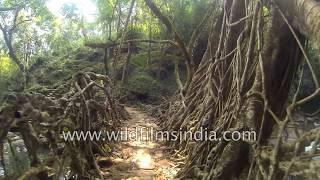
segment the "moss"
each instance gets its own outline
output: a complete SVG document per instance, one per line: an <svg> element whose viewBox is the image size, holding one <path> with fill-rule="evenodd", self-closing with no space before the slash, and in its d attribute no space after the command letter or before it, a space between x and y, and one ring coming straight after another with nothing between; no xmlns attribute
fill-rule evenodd
<svg viewBox="0 0 320 180"><path fill-rule="evenodd" d="M82 60L66 59L61 59L53 57L49 62L43 65L36 68L31 74L31 82L30 80L28 91L33 91L46 90L40 87L45 85L49 89L57 89L58 92L64 92L64 84L71 78L73 74L79 71L90 71L98 73L103 73L103 67L104 67L102 62L98 62L90 61L90 54L85 55L87 58Z"/></svg>
<svg viewBox="0 0 320 180"><path fill-rule="evenodd" d="M32 92L41 91L44 87L36 83L37 84L32 84L28 89L28 91L34 91Z"/></svg>
<svg viewBox="0 0 320 180"><path fill-rule="evenodd" d="M149 94L150 92L157 91L158 87L157 88L158 84L157 81L152 78L148 73L144 72L136 72L136 74L135 72L124 85L125 88L130 91L142 94Z"/></svg>
<svg viewBox="0 0 320 180"><path fill-rule="evenodd" d="M132 64L141 69L144 69L146 67L147 63L148 56L148 52L143 52L132 56L131 63ZM151 60L154 60L161 55L161 52L159 51L152 51L151 54Z"/></svg>
<svg viewBox="0 0 320 180"><path fill-rule="evenodd" d="M172 57L166 56L162 58L160 51L151 51L151 60L147 67L148 51L142 51L138 54L133 55L127 70L126 82L122 85L118 84L116 88L117 96L121 98L124 102L130 102L136 104L141 102L146 103L156 103L161 101L163 96L169 96L173 94L177 89L173 70L173 63ZM158 73L160 61L162 63L161 72L164 76L159 78ZM122 67L119 67L120 74L122 74Z"/></svg>
<svg viewBox="0 0 320 180"><path fill-rule="evenodd" d="M148 53L146 49L137 54L133 54L127 70L128 74L125 84L122 85L118 84L115 91L118 97L126 96L128 100L134 101L139 100L143 102L152 103L161 99L161 97L170 95L176 91L176 85L173 70L172 57L166 56L162 59L160 51L151 51L151 61L147 67ZM74 57L49 57L47 62L36 67L31 74L32 77L29 86L28 91L48 93L54 92L53 95L61 94L63 95L68 87L69 83L68 82L71 78L73 74L79 71L89 71L102 74L104 73L104 65L102 61L92 60L93 53L85 54L88 52L86 51L74 53ZM123 62L118 62L118 69L120 80L122 74ZM160 60L162 64L161 70L164 75L163 78L159 78L157 73L159 68Z"/></svg>

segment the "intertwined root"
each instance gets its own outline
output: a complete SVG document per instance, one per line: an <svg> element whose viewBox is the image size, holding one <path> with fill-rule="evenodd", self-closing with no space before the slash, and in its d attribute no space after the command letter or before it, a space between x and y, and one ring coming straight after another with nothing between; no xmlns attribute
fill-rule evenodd
<svg viewBox="0 0 320 180"><path fill-rule="evenodd" d="M319 146L320 129L315 129L304 134L296 134L296 139L291 142L285 142L284 132L289 129L289 124L296 124L293 114L297 107L315 98L319 95L320 90L318 85L319 79L314 79L316 90L306 98L300 100L296 99L300 90L301 78L292 101L286 106L291 84L297 72L304 49L300 46L306 39L292 30L291 26L278 8L271 6L269 16L265 16L263 6L270 6L260 1L230 1L226 0L218 22L212 29L207 50L197 71L194 76L184 97L171 102L170 107L162 117L162 127L166 130L173 131L180 130L193 132L205 128L214 131L221 137L225 131L239 131L254 130L257 134L257 139L253 141L230 141L212 142L208 141L200 142L184 141L171 142L172 146L177 149L175 155L177 159L183 160L185 165L179 174L179 178L196 177L204 179L231 179L237 177L241 179L265 179L286 178L291 175L311 178L320 178L319 171L314 170L319 166L319 161L313 161L312 157L319 156L319 150L315 147ZM314 141L312 154L303 150ZM309 70L313 74L313 68L309 66ZM275 137L271 136L273 130ZM309 60L305 57L307 64Z"/></svg>
<svg viewBox="0 0 320 180"><path fill-rule="evenodd" d="M128 115L123 106L119 105L109 94L110 86L110 81L108 77L90 72L79 72L73 76L69 92L65 94L62 98L57 99L53 97L48 97L41 94L29 94L27 93L15 94L8 96L6 104L1 108L0 115L1 128L0 135L2 144L9 131L13 131L21 134L27 149L31 162L32 168L21 177L26 178L36 175L40 177L46 177L50 175L59 176L67 174L70 176L75 175L88 178L100 173L99 168L95 160L97 155L104 156L110 155L110 146L102 141L97 141L83 140L65 141L62 136L63 133L78 131L79 132L98 132L113 129L120 123L122 119L126 119ZM38 157L37 151L42 142L50 151L48 158L41 162ZM70 168L70 172L65 171ZM91 171L95 169L98 171Z"/></svg>

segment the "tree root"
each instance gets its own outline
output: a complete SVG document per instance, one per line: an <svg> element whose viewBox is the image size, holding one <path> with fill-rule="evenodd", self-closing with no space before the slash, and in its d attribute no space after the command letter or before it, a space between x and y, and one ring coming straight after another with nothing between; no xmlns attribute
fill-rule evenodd
<svg viewBox="0 0 320 180"><path fill-rule="evenodd" d="M9 130L10 131L21 133L31 161L32 168L19 178L24 179L34 176L38 176L40 172L48 171L51 168L63 165L59 169L71 168L70 174L85 178L99 175L101 180L103 178L98 165L95 159L97 155L104 156L110 155L110 151L105 148L107 144L101 140L91 141L87 140L73 141L69 140L65 141L62 137L62 133L78 131L79 132L98 132L115 128L120 125L121 121L127 118L128 114L123 107L114 100L109 93L111 86L110 80L107 76L88 72L79 72L73 76L71 86L69 92L61 98L50 97L39 94L35 94L21 93L8 96L6 105L0 109L0 126L3 131L0 131L1 145ZM47 165L43 165L39 162L37 151L40 144L38 137L45 137L45 143L48 144L49 150L54 153L49 155L47 159L55 159ZM60 174L54 174L54 176L60 176ZM95 168L95 173L91 170Z"/></svg>

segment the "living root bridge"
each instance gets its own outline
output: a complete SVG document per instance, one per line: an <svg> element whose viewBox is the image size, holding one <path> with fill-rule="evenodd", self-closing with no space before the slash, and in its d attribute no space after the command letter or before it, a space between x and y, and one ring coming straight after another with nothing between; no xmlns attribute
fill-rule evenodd
<svg viewBox="0 0 320 180"><path fill-rule="evenodd" d="M319 94L318 78L314 78L315 87L314 92L304 99L297 99L302 80L301 76L298 88L294 92L294 98L288 103L288 96L292 82L297 73L303 56L307 64L309 64L302 45L309 38L320 35L313 31L320 21L318 8L320 4L310 0L290 1L278 0L271 4L263 1L225 0L217 22L213 24L209 39L208 47L198 68L193 77L184 99L177 98L163 115L162 126L165 130L181 130L196 131L202 128L215 131L219 134L228 131L255 130L258 135L257 141L247 141L195 142L187 141L170 143L176 150L175 157L186 164L179 174L178 178L225 179L285 179L289 176L297 176L309 179L318 179L320 175L316 169L320 167L319 161L312 161L311 158L319 155L318 149L311 152L304 152L305 147L314 141L313 147L319 146L320 129L313 129L311 133L295 134L295 141L285 143L288 137L284 135L290 124L295 124L293 113L298 106L314 98ZM307 26L307 31L301 31L297 24ZM267 17L262 8L268 8ZM311 73L313 70L312 66L308 66ZM296 16L295 11L303 14ZM301 143L303 138L306 143ZM272 132L276 136L271 136ZM298 17L297 21L293 20Z"/></svg>
<svg viewBox="0 0 320 180"><path fill-rule="evenodd" d="M6 104L0 110L0 141L2 145L9 131L15 133L20 133L24 141L31 163L32 168L20 177L25 180L35 176L46 180L49 176L69 178L75 174L83 179L91 179L99 175L103 179L96 160L96 156L109 156L111 151L110 145L97 141L64 141L61 137L62 132L85 131L100 131L113 129L117 127L122 120L127 118L127 114L123 106L119 105L109 94L110 88L110 81L107 76L88 72L79 72L73 76L71 83L67 86L71 89L61 98L50 97L39 94L20 93L8 96ZM40 162L37 151L41 145L47 147L50 152L47 158ZM65 172L69 167L72 172ZM1 146L1 153L3 153L3 146Z"/></svg>
<svg viewBox="0 0 320 180"><path fill-rule="evenodd" d="M138 39L130 39L132 40L128 40L123 42L124 44L133 43L137 43L141 42L146 43L160 43L160 44L162 43L167 44L167 43L178 46L174 41L170 40L154 40ZM86 46L93 48L104 48L102 49L108 48L112 48L118 45L120 43L113 42L109 42L111 43L85 43L85 47Z"/></svg>

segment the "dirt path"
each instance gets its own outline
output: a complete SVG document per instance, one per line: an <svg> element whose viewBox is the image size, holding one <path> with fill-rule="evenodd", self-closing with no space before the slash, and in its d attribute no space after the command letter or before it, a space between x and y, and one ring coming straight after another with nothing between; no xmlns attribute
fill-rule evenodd
<svg viewBox="0 0 320 180"><path fill-rule="evenodd" d="M153 141L145 141L150 136L145 132L150 132L152 129L157 131L158 127L154 122L154 118L150 117L149 115L134 108L128 107L126 109L129 113L131 118L124 123L122 130L128 129L127 133L128 132L135 132L127 135L132 137L130 139L129 136L127 141L122 141L116 144L116 151L114 157L111 158L113 164L106 173L107 179L128 179L133 180L137 179L146 180L150 180L154 179L158 180L169 179L173 179L177 171L174 164L169 160L167 152L168 148L159 142ZM133 137L136 135L136 138Z"/></svg>

